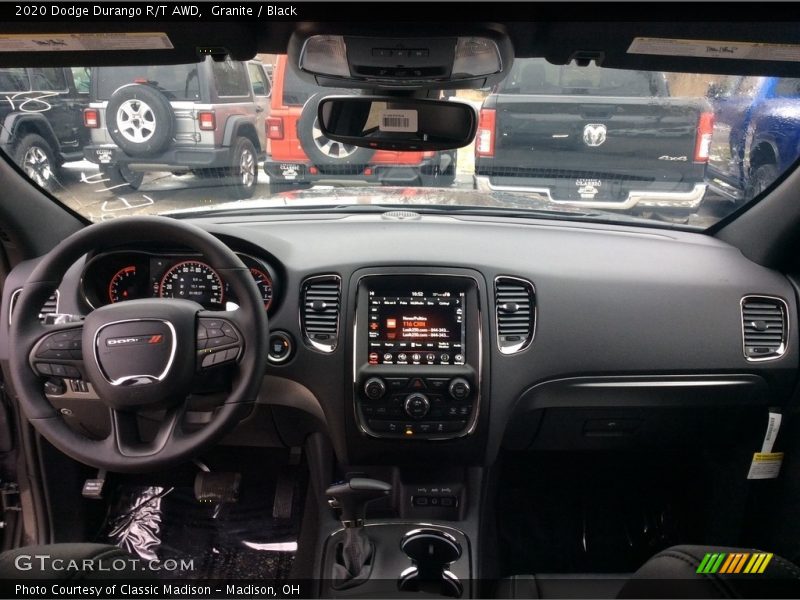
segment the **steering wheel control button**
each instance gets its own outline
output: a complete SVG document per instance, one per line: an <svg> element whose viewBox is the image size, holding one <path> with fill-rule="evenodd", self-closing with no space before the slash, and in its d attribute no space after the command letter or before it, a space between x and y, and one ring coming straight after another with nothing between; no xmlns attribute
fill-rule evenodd
<svg viewBox="0 0 800 600"><path fill-rule="evenodd" d="M231 323L223 319L202 318L198 320L196 346L199 356L200 367L205 369L234 361L238 358L241 348L241 335Z"/></svg>
<svg viewBox="0 0 800 600"><path fill-rule="evenodd" d="M234 340L230 340L224 337L216 336L218 337L209 337L206 341L205 348L212 349L216 349L234 342Z"/></svg>
<svg viewBox="0 0 800 600"><path fill-rule="evenodd" d="M371 400L377 400L383 397L386 391L386 386L380 378L374 377L367 380L364 386L364 394Z"/></svg>
<svg viewBox="0 0 800 600"><path fill-rule="evenodd" d="M271 363L276 364L280 364L285 362L292 356L294 349L294 344L293 339L288 333L281 331L273 331L270 336L269 343L269 349L268 358Z"/></svg>
<svg viewBox="0 0 800 600"><path fill-rule="evenodd" d="M451 397L456 400L463 400L469 397L471 389L468 381L462 378L455 378L450 383L448 390Z"/></svg>
<svg viewBox="0 0 800 600"><path fill-rule="evenodd" d="M39 374L46 376L52 375L52 369L50 363L36 363L36 368Z"/></svg>
<svg viewBox="0 0 800 600"><path fill-rule="evenodd" d="M223 322L221 328L220 328L224 336L237 341L239 340L238 334L231 324L227 322Z"/></svg>
<svg viewBox="0 0 800 600"><path fill-rule="evenodd" d="M430 409L430 403L427 397L422 394L416 393L408 396L404 404L404 409L409 416L416 419L420 419L426 416Z"/></svg>

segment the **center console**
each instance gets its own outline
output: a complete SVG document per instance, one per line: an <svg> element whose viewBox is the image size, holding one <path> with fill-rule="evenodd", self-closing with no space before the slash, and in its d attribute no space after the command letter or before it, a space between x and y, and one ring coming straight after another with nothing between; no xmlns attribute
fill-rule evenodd
<svg viewBox="0 0 800 600"><path fill-rule="evenodd" d="M475 278L463 275L439 274L376 274L362 276L358 282L354 339L354 405L357 424L364 433L378 438L442 440L466 436L475 430L480 407L481 345L481 324L478 288Z"/></svg>

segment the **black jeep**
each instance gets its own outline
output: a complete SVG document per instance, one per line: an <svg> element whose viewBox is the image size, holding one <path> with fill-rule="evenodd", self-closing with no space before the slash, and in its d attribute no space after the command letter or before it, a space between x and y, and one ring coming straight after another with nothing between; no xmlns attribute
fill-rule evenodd
<svg viewBox="0 0 800 600"><path fill-rule="evenodd" d="M53 189L57 168L67 161L82 159L84 146L88 141L90 135L83 125L82 111L89 104L90 70L84 67L62 68L0 68L0 97L0 148L12 157L31 179L46 189Z"/></svg>

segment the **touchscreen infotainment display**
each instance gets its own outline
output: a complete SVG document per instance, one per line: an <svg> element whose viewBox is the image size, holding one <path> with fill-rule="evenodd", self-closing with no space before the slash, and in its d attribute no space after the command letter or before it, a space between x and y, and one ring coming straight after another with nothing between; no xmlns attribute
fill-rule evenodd
<svg viewBox="0 0 800 600"><path fill-rule="evenodd" d="M369 351L368 358L369 364L427 365L454 364L464 364L464 315L465 295L463 291L431 290L386 291L369 290L369 308L368 331Z"/></svg>

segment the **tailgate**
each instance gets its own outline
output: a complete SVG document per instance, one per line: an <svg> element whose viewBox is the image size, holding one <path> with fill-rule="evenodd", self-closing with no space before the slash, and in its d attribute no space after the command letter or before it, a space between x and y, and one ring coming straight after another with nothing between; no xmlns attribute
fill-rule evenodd
<svg viewBox="0 0 800 600"><path fill-rule="evenodd" d="M660 98L615 98L567 96L540 96L501 94L496 98L496 145L489 175L505 177L541 177L554 180L551 185L560 192L558 196L564 198L577 194L575 178L614 180L618 193L637 188L637 183L672 182L684 180L684 175L696 171L694 157L700 106L690 99ZM610 193L611 186L603 186Z"/></svg>

